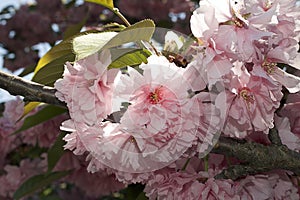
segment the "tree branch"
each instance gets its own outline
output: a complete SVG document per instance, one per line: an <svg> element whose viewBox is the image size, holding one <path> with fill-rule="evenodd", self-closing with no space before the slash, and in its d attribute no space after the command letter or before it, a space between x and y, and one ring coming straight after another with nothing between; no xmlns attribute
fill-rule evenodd
<svg viewBox="0 0 300 200"><path fill-rule="evenodd" d="M43 102L49 104L61 106L66 107L66 104L58 100L55 95L56 89L52 87L45 86L31 81L26 80L20 77L16 76L0 71L0 88L1 88L7 91L12 95L19 95L24 97L24 101L30 101Z"/></svg>
<svg viewBox="0 0 300 200"><path fill-rule="evenodd" d="M224 178L237 179L237 178L252 174L269 171L276 169L281 169L288 170L293 172L297 175L300 175L300 154L287 148L285 145L281 145L273 144L266 146L262 144L250 142L247 142L235 139L224 137L220 137L218 142L212 151L212 152L229 156L234 157L238 159L244 163L241 165L232 166L227 169L223 170L224 171L215 177L220 179Z"/></svg>

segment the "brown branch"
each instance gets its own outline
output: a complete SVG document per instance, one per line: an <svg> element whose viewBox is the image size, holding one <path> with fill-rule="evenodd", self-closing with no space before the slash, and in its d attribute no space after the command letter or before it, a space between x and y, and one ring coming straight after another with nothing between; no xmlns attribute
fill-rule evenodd
<svg viewBox="0 0 300 200"><path fill-rule="evenodd" d="M24 101L30 101L43 102L49 104L61 106L66 107L65 103L62 102L57 99L55 95L56 89L52 87L45 86L31 81L26 80L20 77L16 76L0 71L0 88L1 88L7 91L12 95L19 95L24 97Z"/></svg>
<svg viewBox="0 0 300 200"><path fill-rule="evenodd" d="M300 175L300 154L287 148L285 145L281 145L273 144L267 146L262 144L252 142L248 142L225 137L220 137L218 142L212 151L212 152L229 156L234 157L238 159L244 163L241 165L232 166L227 169L223 170L223 172L217 175L216 178L235 179L251 174L257 174L255 173L265 172L276 169L281 169L288 170L293 172L297 175Z"/></svg>

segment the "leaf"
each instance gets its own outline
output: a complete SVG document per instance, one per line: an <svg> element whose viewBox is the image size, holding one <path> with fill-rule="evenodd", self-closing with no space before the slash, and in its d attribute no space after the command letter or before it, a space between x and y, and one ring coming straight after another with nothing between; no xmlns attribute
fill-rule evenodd
<svg viewBox="0 0 300 200"><path fill-rule="evenodd" d="M123 25L116 22L112 22L107 24L106 24L102 26L101 27L101 31L109 31L114 32L112 31L116 32L119 32L125 29L127 27Z"/></svg>
<svg viewBox="0 0 300 200"><path fill-rule="evenodd" d="M28 66L25 68L24 69L18 76L23 77L33 72L35 68L35 65L31 65L29 66Z"/></svg>
<svg viewBox="0 0 300 200"><path fill-rule="evenodd" d="M106 7L112 10L114 7L113 0L84 0L87 2L95 3Z"/></svg>
<svg viewBox="0 0 300 200"><path fill-rule="evenodd" d="M153 21L149 19L147 19L136 23L128 27L119 33L104 45L103 49L107 48L107 49L131 42L135 42L144 40L145 41L149 41L151 38L155 30L155 25Z"/></svg>
<svg viewBox="0 0 300 200"><path fill-rule="evenodd" d="M83 18L79 23L72 25L69 26L65 31L63 35L64 40L68 38L73 36L81 31L82 28L85 24L87 20L87 16Z"/></svg>
<svg viewBox="0 0 300 200"><path fill-rule="evenodd" d="M56 80L62 77L62 76L64 69L64 65L67 61L71 61L75 60L75 55L71 53L71 49L69 53L70 54L65 54L45 65L33 76L32 81L49 86L51 86L53 87Z"/></svg>
<svg viewBox="0 0 300 200"><path fill-rule="evenodd" d="M155 29L155 23L151 20L144 20L130 26L118 33L114 32L109 32L93 33L84 35L74 38L73 43L73 49L76 55L76 60L79 60L102 50L111 48L115 47L131 42L135 42L143 40L147 41L151 39Z"/></svg>
<svg viewBox="0 0 300 200"><path fill-rule="evenodd" d="M71 62L75 60L75 55L73 51L73 49L72 42L75 37L89 33L94 33L99 31L92 30L79 33L65 40L64 40L55 46L50 49L39 61L34 71L34 75L32 79L34 81L45 85L52 86L55 81L59 78L60 78L64 69L64 66L65 62L69 61ZM49 80L48 70L51 71L51 78L53 78ZM43 70L42 74L40 71L43 69ZM47 83L49 84L44 84Z"/></svg>
<svg viewBox="0 0 300 200"><path fill-rule="evenodd" d="M34 71L34 73L36 73L42 68L49 63L62 57L67 55L72 54L72 46L71 39L66 39L68 40L64 40L55 46L50 49L39 61Z"/></svg>
<svg viewBox="0 0 300 200"><path fill-rule="evenodd" d="M55 142L52 147L48 150L48 157L47 155L48 161L48 172L52 171L55 166L63 154L64 153L64 149L63 147L65 143L63 140L63 138L66 134L65 132L61 132L61 133L57 138Z"/></svg>
<svg viewBox="0 0 300 200"><path fill-rule="evenodd" d="M100 33L92 33L84 35L74 38L73 43L73 50L76 55L76 60L78 60L82 59L99 51L103 48L103 46L115 36L118 34L115 32L102 32Z"/></svg>
<svg viewBox="0 0 300 200"><path fill-rule="evenodd" d="M71 172L69 171L58 171L49 173L42 174L38 174L40 175L33 176L26 180L16 191L13 196L14 199L19 199L36 191L48 185L57 180L58 180L67 175Z"/></svg>
<svg viewBox="0 0 300 200"><path fill-rule="evenodd" d="M136 200L148 200L147 196L146 198L145 192L141 192L137 197Z"/></svg>
<svg viewBox="0 0 300 200"><path fill-rule="evenodd" d="M24 110L23 114L19 120L18 118L18 121L22 119L24 117L35 108L42 103L39 102L30 102L28 103L24 106Z"/></svg>
<svg viewBox="0 0 300 200"><path fill-rule="evenodd" d="M15 134L28 129L39 124L48 120L65 112L66 112L66 109L58 107L51 105L49 105L39 111L35 114L31 116L29 116L25 119L23 124L21 128L14 132L14 134Z"/></svg>
<svg viewBox="0 0 300 200"><path fill-rule="evenodd" d="M147 59L151 54L151 52L145 49L116 49L112 49L111 52L112 56L112 60L113 62L108 66L109 70L111 68L121 68L127 66L139 65L140 64L144 62L145 63L147 63ZM128 51L126 52L125 50L126 50Z"/></svg>

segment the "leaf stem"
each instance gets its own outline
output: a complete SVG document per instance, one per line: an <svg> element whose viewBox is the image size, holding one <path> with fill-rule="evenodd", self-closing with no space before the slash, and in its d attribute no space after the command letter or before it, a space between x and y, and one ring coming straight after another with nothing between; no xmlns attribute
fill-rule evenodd
<svg viewBox="0 0 300 200"><path fill-rule="evenodd" d="M112 10L114 13L115 14L124 22L127 27L131 26L131 24L129 22L119 10L118 8L113 8Z"/></svg>

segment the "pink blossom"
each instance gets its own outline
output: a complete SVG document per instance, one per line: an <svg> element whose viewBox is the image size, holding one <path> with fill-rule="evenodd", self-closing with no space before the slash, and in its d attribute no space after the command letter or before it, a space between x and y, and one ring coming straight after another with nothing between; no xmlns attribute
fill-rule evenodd
<svg viewBox="0 0 300 200"><path fill-rule="evenodd" d="M16 140L17 136L15 135L10 135L16 130L21 127L22 123L23 122L18 122L23 113L23 109L24 105L23 101L19 98L17 98L17 99L5 102L5 108L3 114L3 115L0 119L0 169L5 163L5 159L8 153L15 148L20 144L20 140Z"/></svg>
<svg viewBox="0 0 300 200"><path fill-rule="evenodd" d="M235 194L233 181L229 179L227 180L217 180L213 178L209 178L199 189L201 193L200 194L200 198L198 199L206 199L210 200L225 199L232 199L237 200L241 198L236 194Z"/></svg>
<svg viewBox="0 0 300 200"><path fill-rule="evenodd" d="M67 121L63 126L63 130L68 130L72 132L64 138L67 142L65 148L72 150L77 154L81 154L87 151L91 160L89 167L90 171L97 171L104 168L103 165L123 173L124 174L116 173L120 180L124 178L124 182L128 181L128 177L132 177L133 181L143 181L147 177L135 176L130 175L133 173L141 173L150 172L164 167L175 161L182 155L194 144L198 145L197 151L204 156L214 144L222 126L221 120L215 106L209 101L212 101L208 94L197 95L191 99L188 92L191 88L188 81L184 79L184 74L187 69L179 68L173 63L171 63L163 57L153 56L148 58L148 63L139 67L144 71L140 74L136 69L128 68L128 74L121 75L120 81L116 85L115 96L120 98L122 102L128 102L129 106L121 118L120 123L103 122L91 125L74 121L74 124ZM98 160L101 164L93 161ZM206 101L209 103L201 103Z"/></svg>
<svg viewBox="0 0 300 200"><path fill-rule="evenodd" d="M73 131L71 134L66 135L63 139L67 142L65 146L63 146L67 149L73 150L73 153L77 155L81 155L87 151L95 152L99 147L98 146L99 140L101 140L103 136L104 132L103 128L107 125L106 124L102 123L92 126L88 126L87 124L83 123L75 123L70 120L69 120L65 122L64 122L62 127L61 128L62 130Z"/></svg>
<svg viewBox="0 0 300 200"><path fill-rule="evenodd" d="M172 169L168 168L164 168L155 172L151 179L147 182L144 190L149 199L185 199L207 199L211 200L220 199L239 199L239 197L235 194L233 181L229 180L216 180L213 178L208 178L200 174L194 173L188 173L184 171L179 171Z"/></svg>
<svg viewBox="0 0 300 200"><path fill-rule="evenodd" d="M146 183L144 191L145 191L146 195L150 200L161 199L175 200L178 199L199 199L201 192L200 188L203 184L197 181L198 175L194 174L186 173L182 171L178 172L173 169L166 168L158 171L153 176L150 180Z"/></svg>
<svg viewBox="0 0 300 200"><path fill-rule="evenodd" d="M271 34L260 27L256 28L255 20L251 21L254 11L250 12L249 11L242 1L235 1L227 0L222 2L215 0L205 0L200 2L200 7L193 14L191 18L191 29L193 34L200 39L200 43L207 44L217 52L223 52L228 57L239 60L250 62L255 52L253 42ZM264 19L263 23L267 25L274 13L274 9L271 11L265 11L269 14L264 13L260 13L260 19ZM257 3L252 2L251 9ZM254 16L254 18L259 16Z"/></svg>
<svg viewBox="0 0 300 200"><path fill-rule="evenodd" d="M175 160L190 147L195 139L196 128L192 118L189 117L189 112L192 108L188 97L189 84L183 77L185 69L179 68L173 63L171 63L165 57L152 56L148 58L148 63L140 66L143 71L141 75L137 70L128 67L128 75L122 75L120 80L117 84L116 89L117 96L121 97L123 102L128 102L130 103L119 124L114 126L107 124L115 131L110 133L105 133L99 149L97 153L98 157L102 154L111 154L109 157L105 158L112 168L118 167L121 171L132 171L141 172L149 171L160 168L167 165ZM104 152L105 147L109 149Z"/></svg>
<svg viewBox="0 0 300 200"><path fill-rule="evenodd" d="M240 195L241 199L249 200L260 199L299 199L298 189L293 184L290 179L285 172L278 171L277 173L262 174L258 174L253 176L248 176L244 179L237 183L236 188L236 194Z"/></svg>
<svg viewBox="0 0 300 200"><path fill-rule="evenodd" d="M288 73L278 67L276 63L290 63L295 57L298 47L296 47L297 43L295 40L287 39L279 41L281 42L275 45L279 45L274 48L267 47L263 45L257 45L256 52L257 50L257 55L253 61L254 65L250 73L257 76L261 76L272 81L276 81L284 86L292 93L298 92L300 89L300 78L297 76ZM271 45L273 44L268 44Z"/></svg>
<svg viewBox="0 0 300 200"><path fill-rule="evenodd" d="M89 153L86 160L90 161L89 162L87 169L88 172L93 173L100 171L104 171L108 173L109 174L114 174L116 179L121 182L125 184L131 184L142 183L142 184L146 183L146 182L152 174L152 172L145 172L139 173L131 172L133 173L121 171L108 167L110 166L105 165L98 160L90 154Z"/></svg>
<svg viewBox="0 0 300 200"><path fill-rule="evenodd" d="M279 107L282 96L280 85L258 76L254 76L249 74L242 69L240 72L236 67L236 75L232 74L225 86L227 89L219 94L216 101L219 108L225 107L219 102L223 99L227 99L228 116L227 117L227 123L224 133L234 137L243 138L248 134L247 131L262 131L267 134L269 129L273 127L273 118L275 110Z"/></svg>
<svg viewBox="0 0 300 200"><path fill-rule="evenodd" d="M277 116L275 116L275 122L277 130L283 144L287 146L287 147L291 149L299 152L300 150L300 136L299 134L300 132L296 133L294 133L291 131L290 122L288 118L287 117L281 118Z"/></svg>
<svg viewBox="0 0 300 200"><path fill-rule="evenodd" d="M188 64L186 71L184 74L184 76L190 83L192 90L197 91L203 90L206 86L208 83L209 88L218 81L222 80L222 76L230 72L231 67L232 69L232 64L228 58L224 56L220 55L217 54L212 48L208 47L205 53L206 54L201 53L201 52L196 55L195 56L193 61Z"/></svg>
<svg viewBox="0 0 300 200"><path fill-rule="evenodd" d="M111 101L113 92L113 82L118 70L115 69L107 70L108 65L111 63L110 51L106 50L99 54L97 53L79 61L75 62L73 66L69 63L65 64L64 78L56 81L55 88L59 91L55 94L60 100L66 102L72 119L78 122L84 122L88 124L93 124L103 119L112 112L112 105Z"/></svg>
<svg viewBox="0 0 300 200"><path fill-rule="evenodd" d="M300 118L299 114L300 110L300 104L299 97L300 97L299 93L295 93L299 95L298 100L296 95L294 96L297 98L293 99L297 102L292 102L285 104L281 110L280 111L280 116L289 118L290 126L292 132L297 135L300 135ZM289 102L291 98L292 94L290 94L287 100Z"/></svg>
<svg viewBox="0 0 300 200"><path fill-rule="evenodd" d="M4 168L5 174L0 177L0 185L1 183L0 192L0 197L8 198L12 198L13 195L16 190L24 181L30 177L46 171L47 167L46 159L41 160L40 158L32 160L26 159L21 161L19 166L10 165L6 165Z"/></svg>
<svg viewBox="0 0 300 200"><path fill-rule="evenodd" d="M18 96L15 100L7 101L5 104L5 109L3 113L3 117L9 121L11 126L13 127L17 125L15 123L19 120L23 113L24 109L24 103Z"/></svg>
<svg viewBox="0 0 300 200"><path fill-rule="evenodd" d="M196 138L197 136L197 142L196 144L198 149L197 150L198 156L203 157L208 153L218 140L218 138L224 125L224 118L220 116L221 114L219 109L212 103L215 99L215 96L208 93L202 92L192 97L193 106L189 114L193 118L195 123L197 127Z"/></svg>

